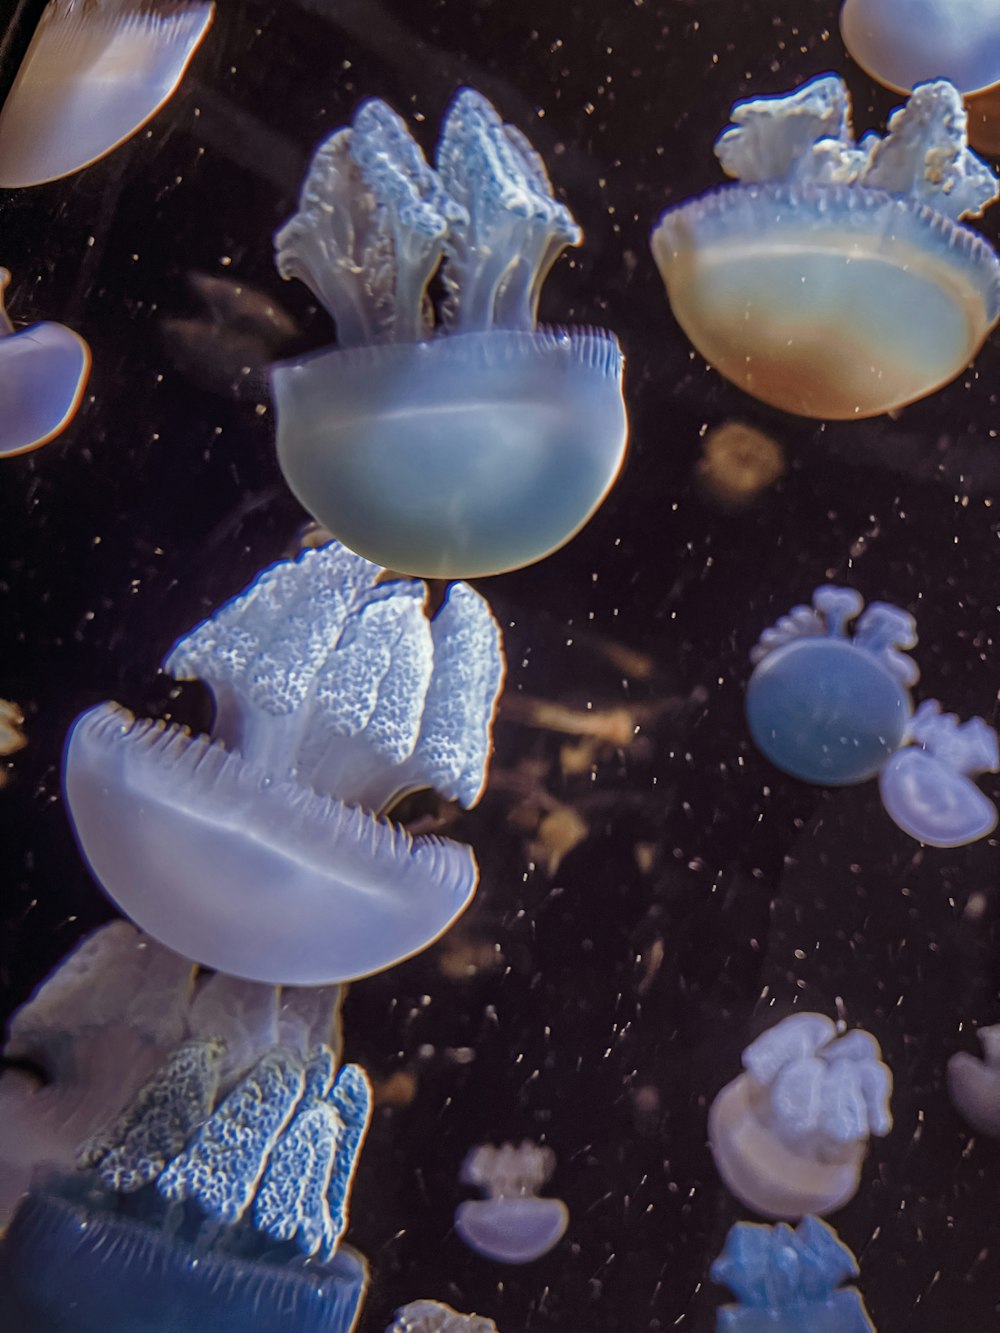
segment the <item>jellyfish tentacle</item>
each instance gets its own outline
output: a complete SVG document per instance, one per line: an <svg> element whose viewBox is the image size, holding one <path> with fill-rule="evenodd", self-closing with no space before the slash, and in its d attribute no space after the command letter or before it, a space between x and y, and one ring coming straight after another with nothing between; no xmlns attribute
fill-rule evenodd
<svg viewBox="0 0 1000 1333"><path fill-rule="evenodd" d="M370 1123L373 1104L372 1088L365 1072L360 1066L352 1064L342 1067L327 1098L328 1103L337 1116L338 1128L332 1171L327 1192L327 1202L332 1222L331 1236L328 1248L323 1252L326 1257L335 1249L347 1226L350 1193L360 1154Z"/></svg>
<svg viewBox="0 0 1000 1333"><path fill-rule="evenodd" d="M916 663L906 653L898 651L915 647L918 641L915 618L907 612L891 604L873 601L859 618L854 634L854 642L860 647L878 656L885 666L904 688L910 688L918 682L920 673Z"/></svg>

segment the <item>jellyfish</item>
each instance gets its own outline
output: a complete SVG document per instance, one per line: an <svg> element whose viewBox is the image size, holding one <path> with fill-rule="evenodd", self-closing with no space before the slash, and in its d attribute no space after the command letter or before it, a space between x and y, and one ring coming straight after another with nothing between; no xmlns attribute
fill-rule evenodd
<svg viewBox="0 0 1000 1333"><path fill-rule="evenodd" d="M102 158L146 124L173 95L213 19L215 4L183 0L154 7L136 0L49 0L7 99L0 110L0 188L32 186L66 176Z"/></svg>
<svg viewBox="0 0 1000 1333"><path fill-rule="evenodd" d="M317 149L302 190L299 210L275 236L279 274L304 280L336 322L338 346L273 368L278 458L286 480L308 511L348 547L389 568L419 576L462 577L493 574L532 563L562 546L587 522L614 483L625 455L627 427L622 391L623 360L616 338L606 331L535 327L539 295L544 279L564 247L579 244L582 235L566 208L554 199L545 166L520 130L504 123L486 99L468 87L457 94L445 118L432 170L400 117L382 101L370 100ZM441 262L442 299L436 313L427 289Z"/></svg>
<svg viewBox="0 0 1000 1333"><path fill-rule="evenodd" d="M836 1211L856 1194L870 1135L885 1136L893 1126L889 1106L893 1075L880 1058L880 1047L870 1034L858 1028L838 1038L836 1024L820 1013L794 1013L753 1041L742 1053L744 1072L720 1091L709 1110L709 1144L717 1168L727 1187L742 1203L764 1217L795 1220L811 1213L822 1215Z"/></svg>
<svg viewBox="0 0 1000 1333"><path fill-rule="evenodd" d="M979 1059L965 1051L956 1052L947 1062L947 1086L952 1101L957 1110L974 1129L994 1137L1000 1137L1000 1024L979 1028L977 1033L983 1052L983 1058Z"/></svg>
<svg viewBox="0 0 1000 1333"><path fill-rule="evenodd" d="M165 669L178 678L201 678L216 701L211 736L193 736L185 727L138 719L116 703L102 703L77 718L65 747L64 782L68 810L80 849L104 892L143 930L184 957L235 976L276 984L323 985L380 971L432 944L466 908L477 886L478 870L472 848L431 834L413 836L385 814L404 794L428 788L469 808L482 796L491 746L492 719L504 676L500 632L483 598L465 584L452 584L431 621L425 613L426 588L420 581L385 579L383 570L334 542L277 564L173 647Z"/></svg>
<svg viewBox="0 0 1000 1333"><path fill-rule="evenodd" d="M919 83L945 77L964 95L979 93L1000 83L1000 12L994 0L845 0L840 15L840 28L844 43L853 59L879 83L897 92L907 92Z"/></svg>
<svg viewBox="0 0 1000 1333"><path fill-rule="evenodd" d="M741 1304L719 1308L716 1326L717 1333L838 1333L875 1333L858 1289L840 1285L860 1274L854 1255L829 1225L807 1214L794 1229L782 1221L773 1226L739 1222L730 1227L723 1250L710 1269L713 1282L730 1288Z"/></svg>
<svg viewBox="0 0 1000 1333"><path fill-rule="evenodd" d="M746 707L749 729L756 745L776 767L808 782L836 786L862 782L878 774L882 804L895 823L911 836L933 847L961 846L989 834L997 824L997 808L971 781L976 774L1000 770L997 733L978 717L960 725L955 714L942 714L937 700L923 701L914 713L910 691L920 677L917 666L903 650L916 645L916 623L908 613L890 604L874 602L861 614L852 635L848 627L865 605L856 590L827 585L814 590L812 607L798 606L763 633L750 658L756 666L748 685Z"/></svg>
<svg viewBox="0 0 1000 1333"><path fill-rule="evenodd" d="M826 74L785 96L736 103L731 126L714 146L724 170L740 182L665 211L652 234L652 247L674 314L697 350L728 379L765 403L809 417L857 419L900 408L949 382L969 364L1000 315L1000 256L959 218L977 216L999 195L994 173L966 147L967 118L958 91L945 80L922 84L889 118L885 138L872 133L855 142L846 87L839 78Z"/></svg>
<svg viewBox="0 0 1000 1333"><path fill-rule="evenodd" d="M495 1322L482 1316L461 1314L445 1304L429 1300L418 1300L396 1310L393 1322L385 1333L498 1333Z"/></svg>
<svg viewBox="0 0 1000 1333"><path fill-rule="evenodd" d="M555 1153L549 1148L526 1141L517 1146L507 1143L499 1148L483 1145L473 1149L463 1163L460 1177L463 1183L480 1187L486 1195L485 1199L464 1201L456 1208L454 1224L459 1237L480 1255L500 1263L519 1264L531 1262L549 1252L563 1237L569 1223L569 1212L563 1200L538 1197L535 1193L551 1175L555 1165Z"/></svg>
<svg viewBox="0 0 1000 1333"><path fill-rule="evenodd" d="M77 334L62 324L48 321L32 324L16 332L4 309L4 294L11 276L8 270L0 267L0 403L4 404L0 424L0 456L10 456L30 451L46 443L64 430L77 412L88 378L91 360L88 344Z"/></svg>

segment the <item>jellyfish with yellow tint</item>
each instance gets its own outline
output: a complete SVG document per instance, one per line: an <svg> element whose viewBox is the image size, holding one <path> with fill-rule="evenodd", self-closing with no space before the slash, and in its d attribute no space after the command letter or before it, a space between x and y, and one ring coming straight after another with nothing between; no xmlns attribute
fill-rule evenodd
<svg viewBox="0 0 1000 1333"><path fill-rule="evenodd" d="M38 322L16 331L4 308L3 296L10 279L9 270L0 267L0 450L0 458L30 451L46 443L65 429L77 411L88 379L91 359L88 345L79 335L60 323Z"/></svg>
<svg viewBox="0 0 1000 1333"><path fill-rule="evenodd" d="M827 74L788 95L738 103L714 150L726 172L740 182L666 211L652 233L652 247L674 314L699 352L721 373L758 399L790 412L817 418L858 419L897 409L948 383L969 364L1000 315L1000 256L959 219L978 215L999 196L994 172L967 148L965 113L959 93L945 80L922 84L889 118L885 138L872 133L854 140L847 89L839 78Z"/></svg>

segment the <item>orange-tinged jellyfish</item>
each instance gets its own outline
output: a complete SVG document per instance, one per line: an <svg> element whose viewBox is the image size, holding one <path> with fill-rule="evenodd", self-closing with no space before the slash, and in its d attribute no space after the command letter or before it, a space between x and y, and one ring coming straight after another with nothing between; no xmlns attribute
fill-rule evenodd
<svg viewBox="0 0 1000 1333"><path fill-rule="evenodd" d="M740 182L665 211L653 232L652 246L675 316L699 352L719 371L754 397L788 411L817 418L857 419L897 409L949 382L969 364L1000 315L1000 259L990 245L958 219L978 215L999 195L993 171L966 147L966 116L959 93L944 79L922 85L889 118L886 135L854 139L847 88L838 77L827 74L784 96L738 103L715 150L725 171Z"/></svg>

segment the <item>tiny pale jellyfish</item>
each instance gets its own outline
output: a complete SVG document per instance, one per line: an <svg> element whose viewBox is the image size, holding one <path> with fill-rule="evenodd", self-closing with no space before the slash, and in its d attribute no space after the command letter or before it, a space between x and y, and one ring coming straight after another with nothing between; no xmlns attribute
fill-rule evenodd
<svg viewBox="0 0 1000 1333"><path fill-rule="evenodd" d="M761 1035L742 1052L744 1072L720 1091L709 1110L709 1144L717 1169L728 1189L745 1205L764 1217L795 1220L811 1213L826 1215L845 1205L857 1191L870 1135L885 1136L893 1126L889 1105L893 1079L873 1036L858 1028L838 1038L836 1025L826 1015L799 1012L786 1018Z"/></svg>
<svg viewBox="0 0 1000 1333"><path fill-rule="evenodd" d="M477 802L485 787L494 713L504 673L500 631L484 599L466 584L452 584L432 619L426 614L423 582L385 578L385 571L334 542L277 564L173 647L164 668L178 679L200 678L212 691L216 710L210 736L193 736L186 728L137 718L114 702L84 712L70 731L64 765L65 798L77 841L96 880L115 904L152 937L191 960L233 975L276 984L322 985L378 972L422 950L443 934L470 902L479 879L475 856L469 846L428 834L414 836L386 815L404 795L427 788L468 808Z"/></svg>
<svg viewBox="0 0 1000 1333"><path fill-rule="evenodd" d="M340 1243L347 1226L350 1189L372 1109L369 1081L358 1065L341 1065L329 1041L337 1039L338 990L281 990L216 974L208 976L120 921L96 932L75 949L12 1020L5 1057L36 1064L49 1081L40 1085L15 1066L0 1078L0 1158L4 1169L5 1215L14 1207L0 1247L4 1329L87 1333L267 1333L279 1326L290 1333L350 1333L368 1285L364 1258ZM11 1172L30 1171L17 1190Z"/></svg>
<svg viewBox="0 0 1000 1333"><path fill-rule="evenodd" d="M992 1137L1000 1137L1000 1024L979 1028L977 1033L983 1052L982 1060L965 1051L956 1052L949 1060L947 1066L947 1086L953 1105L973 1128Z"/></svg>
<svg viewBox="0 0 1000 1333"><path fill-rule="evenodd" d="M400 117L380 99L361 104L350 127L337 131L318 147L303 186L298 212L274 237L280 275L303 280L336 322L338 346L273 368L278 460L290 486L309 512L350 548L395 571L434 577L486 576L530 564L562 546L588 521L612 486L623 462L627 436L620 345L608 331L536 327L540 287L565 246L580 244L581 233L567 209L554 198L545 166L520 130L504 123L487 100L468 87L459 92L445 117L432 170ZM436 311L427 287L440 268L443 296Z"/></svg>
<svg viewBox="0 0 1000 1333"><path fill-rule="evenodd" d="M857 419L900 408L947 384L970 364L1000 315L1000 258L988 243L959 219L978 216L1000 193L993 171L967 148L967 118L959 93L945 80L921 84L889 118L885 138L873 133L854 140L849 97L842 79L826 74L787 95L737 103L731 112L733 125L718 138L714 149L725 172L739 182L665 211L652 234L652 248L675 316L694 346L718 371L754 397L787 411L818 418Z"/></svg>
<svg viewBox="0 0 1000 1333"><path fill-rule="evenodd" d="M569 1222L567 1205L560 1199L539 1197L536 1192L550 1177L555 1166L555 1154L550 1148L526 1141L517 1146L507 1143L498 1148L491 1145L481 1145L470 1152L463 1163L460 1176L463 1183L480 1187L488 1198L461 1202L456 1209L454 1223L457 1234L471 1248L484 1257L506 1264L528 1263L546 1254L562 1239Z"/></svg>
<svg viewBox="0 0 1000 1333"><path fill-rule="evenodd" d="M386 1329L386 1333L498 1333L496 1324L491 1320L481 1316L463 1314L440 1302L428 1300L420 1300L410 1303L396 1311L392 1324Z"/></svg>
<svg viewBox="0 0 1000 1333"><path fill-rule="evenodd" d="M875 1333L859 1290L841 1284L860 1275L854 1255L828 1224L809 1214L794 1229L782 1221L773 1226L738 1221L729 1231L723 1250L711 1266L711 1281L730 1288L741 1304L721 1306L717 1314L716 1333Z"/></svg>
<svg viewBox="0 0 1000 1333"><path fill-rule="evenodd" d="M0 423L0 457L16 455L38 448L62 432L73 418L80 404L89 374L91 357L88 345L80 336L62 324L48 321L35 323L16 331L5 311L4 294L11 276L8 270L0 267L0 403L3 407Z"/></svg>
<svg viewBox="0 0 1000 1333"><path fill-rule="evenodd" d="M133 135L155 115L174 93L213 19L215 3L190 2L147 4L132 0L49 0L0 114L0 188L32 186L63 177L96 162Z"/></svg>
<svg viewBox="0 0 1000 1333"><path fill-rule="evenodd" d="M747 686L746 711L750 731L757 748L782 771L814 784L836 786L861 782L878 775L883 807L896 824L912 837L933 847L961 846L989 834L997 823L997 807L974 785L973 776L1000 769L997 734L978 716L961 725L954 714L942 714L936 700L923 701L914 713L910 690L919 678L918 667L905 651L918 641L913 616L893 605L874 601L867 608L856 590L826 585L814 590L812 606L796 606L763 634L750 656L755 668Z"/></svg>
<svg viewBox="0 0 1000 1333"><path fill-rule="evenodd" d="M975 94L1000 83L1000 9L994 0L845 0L840 15L840 28L844 43L854 60L879 83L897 92L907 92L920 83L939 78L947 79L964 95Z"/></svg>

